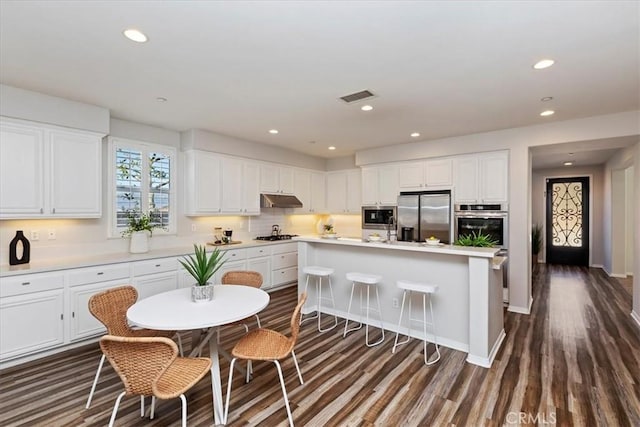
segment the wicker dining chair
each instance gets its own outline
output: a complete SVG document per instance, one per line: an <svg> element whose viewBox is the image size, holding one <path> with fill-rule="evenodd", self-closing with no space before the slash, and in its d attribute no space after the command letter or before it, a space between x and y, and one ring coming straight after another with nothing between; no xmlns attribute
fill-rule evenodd
<svg viewBox="0 0 640 427"><path fill-rule="evenodd" d="M113 427L121 399L125 396L140 395L142 400L146 396L152 396L152 407L151 418L153 418L155 398L164 399L180 398L182 402L182 426L187 427L187 404L184 393L191 388L210 371L212 363L211 358L190 358L178 357L178 347L171 339L163 337L123 337L107 335L101 338L100 345L103 352L124 384L125 390L118 395L110 418L109 427Z"/></svg>
<svg viewBox="0 0 640 427"><path fill-rule="evenodd" d="M299 378L300 384L304 384L300 369L295 354L294 349L299 333L301 308L305 303L307 296L304 292L300 297L299 301L292 315L291 322L291 335L288 337L278 332L271 330L262 328L251 331L239 340L232 350L232 359L229 371L229 379L226 399L224 420L227 420L233 377L234 364L238 359L250 361L270 361L274 363L277 369L289 421L291 427L294 425L286 390L281 367L279 360L285 359L291 353ZM247 371L247 381L248 383L249 368Z"/></svg>
<svg viewBox="0 0 640 427"><path fill-rule="evenodd" d="M263 277L260 272L243 270L239 270L237 271L229 271L225 272L221 279L221 283L227 285L244 285L259 288L263 285ZM234 325L241 324L245 326L245 330L248 331L247 321L251 318L247 318L233 323ZM261 323L258 315L256 314L255 316L258 328L261 328Z"/></svg>
<svg viewBox="0 0 640 427"><path fill-rule="evenodd" d="M135 287L127 285L114 288L95 294L89 299L88 306L90 312L96 318L106 327L108 335L128 337L165 337L169 338L176 335L179 345L181 355L182 353L182 346L180 336L176 331L161 331L146 329L134 329L130 327L127 321L126 312L138 299L138 293ZM95 390L105 359L104 353L101 357L99 364L86 405L89 409Z"/></svg>

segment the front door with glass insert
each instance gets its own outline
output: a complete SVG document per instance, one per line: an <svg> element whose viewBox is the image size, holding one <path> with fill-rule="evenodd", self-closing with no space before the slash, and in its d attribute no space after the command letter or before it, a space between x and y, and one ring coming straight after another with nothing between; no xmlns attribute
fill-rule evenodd
<svg viewBox="0 0 640 427"><path fill-rule="evenodd" d="M546 194L546 262L552 264L561 264L589 266L589 177L575 177L573 178L561 178L547 179Z"/></svg>

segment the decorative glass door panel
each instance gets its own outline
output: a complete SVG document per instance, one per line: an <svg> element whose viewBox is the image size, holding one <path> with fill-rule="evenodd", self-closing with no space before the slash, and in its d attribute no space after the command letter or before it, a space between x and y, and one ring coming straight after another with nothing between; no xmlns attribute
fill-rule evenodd
<svg viewBox="0 0 640 427"><path fill-rule="evenodd" d="M574 178L564 178L548 179L546 196L547 204L547 221L546 225L547 233L547 248L547 263L552 263L578 265L588 265L589 245L588 237L589 221L588 201L589 195L589 179L585 177L578 177Z"/></svg>

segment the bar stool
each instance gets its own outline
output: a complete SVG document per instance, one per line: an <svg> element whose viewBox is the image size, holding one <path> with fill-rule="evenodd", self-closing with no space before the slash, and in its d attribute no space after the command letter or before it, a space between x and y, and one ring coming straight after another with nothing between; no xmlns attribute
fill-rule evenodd
<svg viewBox="0 0 640 427"><path fill-rule="evenodd" d="M320 266L307 266L303 268L303 273L307 275L304 292L307 293L310 277L314 277L316 280L317 308L315 316L311 316L304 319L303 318L302 312L300 318L300 325L303 321L317 319L318 323L318 331L322 333L331 330L337 326L338 322L338 318L334 315L335 320L334 325L328 328L324 329L321 328L321 315L322 299L326 300L331 303L331 307L335 310L335 305L331 281L331 276L334 272L334 269ZM323 277L328 279L330 297L322 297L322 279Z"/></svg>
<svg viewBox="0 0 640 427"><path fill-rule="evenodd" d="M382 320L381 308L377 284L382 281L382 276L353 272L346 273L346 279L352 282L352 288L348 308L347 317L343 334L344 338L348 332L356 331L362 328L362 322L359 322L359 326L348 330L349 316L352 304L353 296L356 285L360 286L360 320L362 320L364 309L366 313L365 342L368 347L376 346L384 341L384 327ZM380 327L382 334L381 339L374 343L369 343L369 311L377 312L380 320ZM378 308L371 307L370 300L370 287L375 286L377 304ZM363 306L363 287L366 287L367 293L367 299L366 306Z"/></svg>
<svg viewBox="0 0 640 427"><path fill-rule="evenodd" d="M404 280L400 280L396 282L399 288L404 290L398 327L392 353L395 353L396 348L400 345L407 343L411 337L411 321L423 323L424 341L424 359L426 365L431 365L439 361L440 357L439 347L436 338L436 331L434 314L432 304L431 297L437 290L439 286L425 283ZM411 296L412 292L422 293L423 303L423 319L416 319L412 318L412 300ZM405 301L408 292L409 294L409 321L407 337L405 340L398 342L402 320ZM427 325L431 325L434 339L433 342L435 346L437 357L429 363L427 353ZM426 302L427 296L429 300L430 322L427 322L427 309Z"/></svg>

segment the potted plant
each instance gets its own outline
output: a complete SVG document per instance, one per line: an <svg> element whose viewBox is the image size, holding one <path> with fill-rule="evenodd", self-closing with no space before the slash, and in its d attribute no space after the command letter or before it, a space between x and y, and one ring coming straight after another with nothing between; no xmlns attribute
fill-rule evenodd
<svg viewBox="0 0 640 427"><path fill-rule="evenodd" d="M211 252L210 256L207 256L205 244L201 246L194 244L194 249L195 255L186 255L184 259L179 261L182 265L192 276L196 282L192 287L192 300L195 302L206 302L213 298L213 285L208 282L214 274L219 270L227 260L223 260L225 253L216 248Z"/></svg>
<svg viewBox="0 0 640 427"><path fill-rule="evenodd" d="M532 265L535 266L538 262L538 255L541 249L542 243L542 226L539 224L535 224L532 228L531 238L532 250Z"/></svg>
<svg viewBox="0 0 640 427"><path fill-rule="evenodd" d="M498 242L494 239L492 239L490 235L483 234L482 232L472 232L471 234L461 235L454 243L454 245L462 246L485 247L492 247Z"/></svg>
<svg viewBox="0 0 640 427"><path fill-rule="evenodd" d="M152 234L154 228L164 228L160 225L152 221L151 213L145 213L131 210L127 212L127 229L122 232L122 237L131 237L130 248L130 253L145 253L149 251L148 239Z"/></svg>

